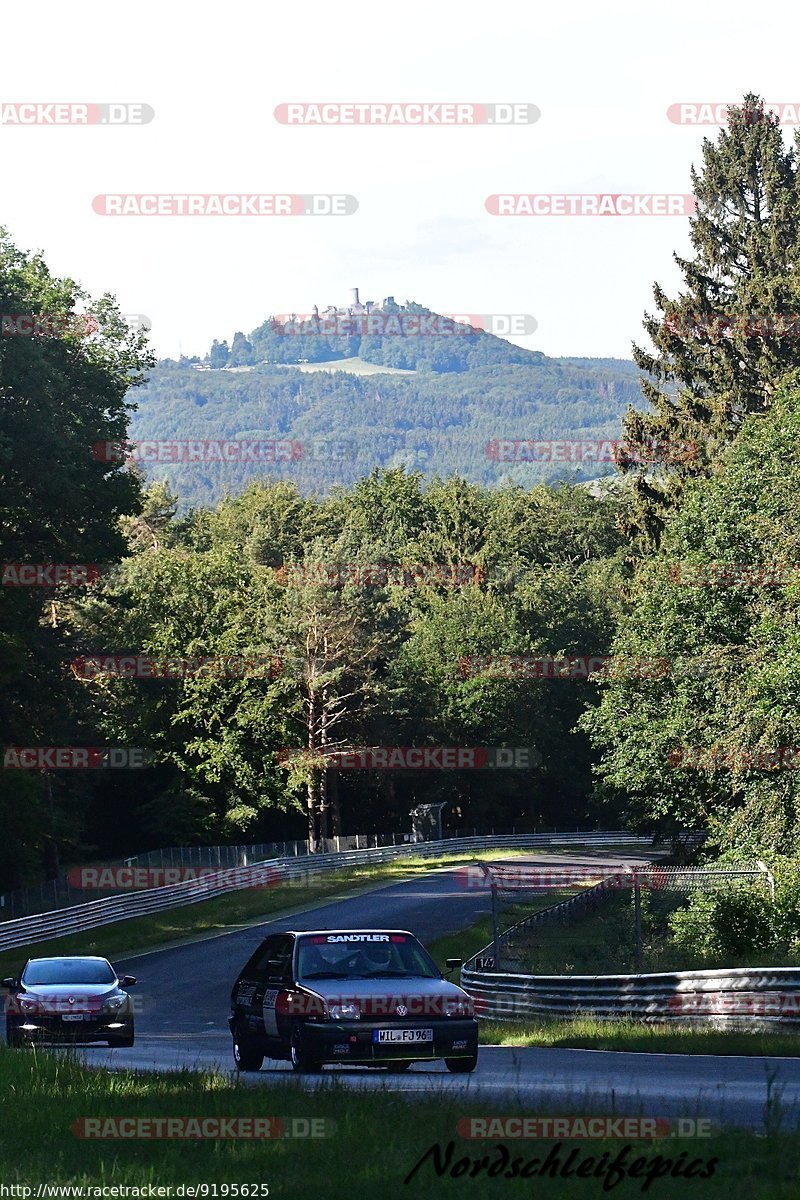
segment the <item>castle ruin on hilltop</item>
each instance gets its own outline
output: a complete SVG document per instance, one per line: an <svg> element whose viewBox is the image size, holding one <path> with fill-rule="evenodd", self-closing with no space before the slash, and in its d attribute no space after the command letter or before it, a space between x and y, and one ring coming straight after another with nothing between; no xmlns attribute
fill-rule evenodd
<svg viewBox="0 0 800 1200"><path fill-rule="evenodd" d="M381 305L377 305L372 299L362 303L359 298L359 287L352 287L350 291L351 298L349 306L345 308L339 308L330 304L320 315L318 306L314 304L312 312L314 317L328 317L345 316L368 315L375 311L394 313L400 313L408 311L408 301L403 305L397 304L393 296L386 297Z"/></svg>

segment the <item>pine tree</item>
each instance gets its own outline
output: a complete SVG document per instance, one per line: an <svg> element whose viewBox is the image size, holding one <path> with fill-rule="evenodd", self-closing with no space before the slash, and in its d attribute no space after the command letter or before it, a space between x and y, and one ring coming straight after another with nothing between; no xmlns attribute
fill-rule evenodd
<svg viewBox="0 0 800 1200"><path fill-rule="evenodd" d="M684 289L674 301L655 283L654 296L660 316L645 314L644 325L656 350L653 354L634 344L633 360L647 374L641 381L642 390L654 411L629 410L624 420L624 450L619 459L620 470L633 473L634 511L631 531L653 545L658 541L667 511L676 504L688 477L709 474L716 456L733 439L746 415L766 409L782 375L800 363L800 323L796 318L799 284L795 270L798 210L796 152L785 147L777 118L765 110L763 99L747 93L741 106L729 108L728 125L714 142L703 140L703 170L690 172L697 210L690 220L694 258L674 257L684 276Z"/></svg>

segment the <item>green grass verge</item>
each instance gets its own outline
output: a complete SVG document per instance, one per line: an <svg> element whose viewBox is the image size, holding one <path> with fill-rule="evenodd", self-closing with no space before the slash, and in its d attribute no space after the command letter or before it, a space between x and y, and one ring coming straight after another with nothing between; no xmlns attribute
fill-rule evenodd
<svg viewBox="0 0 800 1200"><path fill-rule="evenodd" d="M97 954L113 960L138 952L187 939L223 933L300 908L331 900L343 895L422 874L432 870L477 861L474 854L445 855L439 858L403 858L389 863L355 867L327 874L322 880L299 887L287 886L237 891L222 897L144 917L128 919L82 933L38 943L0 953L0 978L14 974L29 956L72 954ZM513 850L487 851L481 858L504 858L529 851ZM307 864L313 870L313 857Z"/></svg>
<svg viewBox="0 0 800 1200"><path fill-rule="evenodd" d="M355 1200L406 1196L428 1200L446 1196L537 1196L567 1200L605 1195L602 1177L487 1178L487 1168L501 1161L501 1145L523 1164L555 1151L562 1169L574 1149L573 1169L591 1157L594 1171L607 1153L606 1165L627 1145L626 1163L645 1158L638 1178L626 1179L611 1189L616 1198L639 1196L656 1156L671 1162L668 1170L702 1160L695 1174L715 1159L709 1179L657 1178L644 1194L669 1200L683 1187L701 1200L795 1200L800 1182L800 1140L770 1125L768 1136L726 1132L707 1139L624 1142L482 1141L461 1139L455 1128L459 1118L475 1115L520 1115L520 1107L507 1103L468 1102L444 1093L419 1095L410 1102L387 1091L344 1088L332 1078L309 1092L290 1077L265 1087L189 1072L165 1075L87 1070L68 1057L0 1049L0 1092L6 1101L0 1135L3 1184L33 1187L43 1183L91 1186L268 1185L270 1200L285 1197ZM297 1119L318 1119L336 1124L331 1136L301 1140L165 1139L79 1139L72 1124L82 1119L271 1117L281 1118L290 1128ZM407 1184L403 1182L436 1143L445 1159L451 1142L450 1171L437 1175L431 1154ZM478 1177L471 1177L472 1163L485 1159Z"/></svg>
<svg viewBox="0 0 800 1200"><path fill-rule="evenodd" d="M800 1033L777 1033L693 1028L688 1026L652 1025L624 1019L606 1021L589 1016L560 1019L532 1019L522 1022L481 1021L481 1043L488 1045L558 1047L662 1053L800 1057Z"/></svg>

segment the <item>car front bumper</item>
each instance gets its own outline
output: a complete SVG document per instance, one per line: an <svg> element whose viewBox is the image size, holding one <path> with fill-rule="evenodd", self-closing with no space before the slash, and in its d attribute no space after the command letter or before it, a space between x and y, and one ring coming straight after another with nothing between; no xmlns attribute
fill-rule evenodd
<svg viewBox="0 0 800 1200"><path fill-rule="evenodd" d="M344 1062L377 1064L394 1061L429 1061L445 1058L467 1058L476 1055L478 1047L478 1023L469 1017L426 1020L422 1019L400 1023L396 1021L305 1022L302 1028L302 1036L305 1050L311 1057L322 1062ZM380 1042L375 1038L376 1031L399 1030L433 1030L433 1040L425 1042L413 1041Z"/></svg>
<svg viewBox="0 0 800 1200"><path fill-rule="evenodd" d="M22 1040L56 1042L79 1042L103 1040L130 1036L133 1032L133 1020L129 1017L106 1013L104 1014L92 1014L90 1018L79 1021L65 1021L61 1015L46 1015L34 1014L30 1016L7 1018L7 1032L9 1036Z"/></svg>

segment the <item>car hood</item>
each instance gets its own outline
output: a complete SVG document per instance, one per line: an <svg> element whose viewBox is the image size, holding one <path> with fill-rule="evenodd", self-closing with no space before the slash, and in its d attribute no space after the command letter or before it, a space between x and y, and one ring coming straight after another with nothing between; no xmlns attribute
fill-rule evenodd
<svg viewBox="0 0 800 1200"><path fill-rule="evenodd" d="M406 1017L441 1016L450 1015L450 1010L456 1002L469 1000L468 995L460 987L446 980L417 977L391 978L378 979L344 979L318 980L310 979L297 981L303 989L321 996L327 1004L357 1002L364 1016Z"/></svg>
<svg viewBox="0 0 800 1200"><path fill-rule="evenodd" d="M54 984L31 985L17 991L16 995L21 999L36 1002L42 1012L61 1013L95 1011L100 1009L104 1000L113 995L120 993L117 984L78 984L74 985Z"/></svg>
<svg viewBox="0 0 800 1200"><path fill-rule="evenodd" d="M112 995L120 990L116 984L54 984L28 985L19 993L32 998L59 997L90 998L105 998Z"/></svg>

